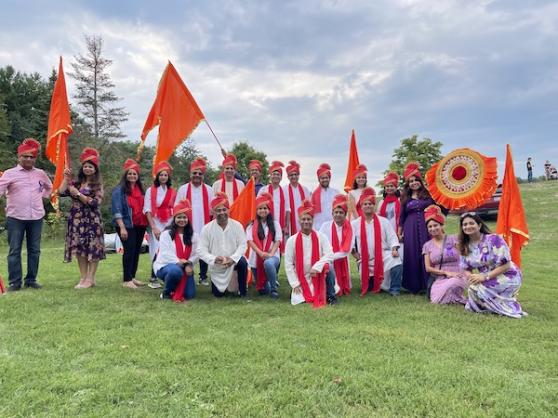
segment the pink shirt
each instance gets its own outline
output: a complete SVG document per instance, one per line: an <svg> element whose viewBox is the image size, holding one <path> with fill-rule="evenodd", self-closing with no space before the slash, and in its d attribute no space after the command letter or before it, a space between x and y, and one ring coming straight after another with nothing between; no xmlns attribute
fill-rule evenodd
<svg viewBox="0 0 558 418"><path fill-rule="evenodd" d="M50 179L44 171L40 169L34 168L30 170L26 170L18 164L16 167L6 170L0 178L0 196L6 194L7 198L6 211L6 216L22 220L37 220L44 217L45 213L42 199L50 197L52 189L52 183Z"/></svg>

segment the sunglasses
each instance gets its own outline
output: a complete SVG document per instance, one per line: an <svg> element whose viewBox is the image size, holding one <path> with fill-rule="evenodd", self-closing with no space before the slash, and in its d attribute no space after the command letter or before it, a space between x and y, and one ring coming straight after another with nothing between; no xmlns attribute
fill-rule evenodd
<svg viewBox="0 0 558 418"><path fill-rule="evenodd" d="M460 215L460 219L462 219L468 216L471 216L472 217L477 215L476 212L466 212Z"/></svg>

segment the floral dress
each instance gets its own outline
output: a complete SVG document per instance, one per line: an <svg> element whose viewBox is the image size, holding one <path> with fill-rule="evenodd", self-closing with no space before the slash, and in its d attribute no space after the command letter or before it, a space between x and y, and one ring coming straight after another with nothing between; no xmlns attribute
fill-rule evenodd
<svg viewBox="0 0 558 418"><path fill-rule="evenodd" d="M65 247L64 262L70 262L73 256L85 257L88 261L97 261L105 259L104 240L104 231L100 209L100 205L103 198L103 191L102 187L95 191L85 185L78 190L84 195L92 198L91 204L84 204L78 198L72 197L72 205L68 217L68 222L65 243ZM70 196L69 191L67 190L60 196ZM74 187L79 187L79 183L74 183Z"/></svg>
<svg viewBox="0 0 558 418"><path fill-rule="evenodd" d="M461 257L461 265L463 269L472 272L476 269L479 273L486 274L500 266L510 262L511 266L508 271L483 282L469 286L467 303L465 309L474 312L491 312L515 318L520 318L526 315L517 301L517 293L522 283L522 275L520 270L511 260L509 248L505 242L499 235L494 234L482 235L480 242L469 246L470 255Z"/></svg>

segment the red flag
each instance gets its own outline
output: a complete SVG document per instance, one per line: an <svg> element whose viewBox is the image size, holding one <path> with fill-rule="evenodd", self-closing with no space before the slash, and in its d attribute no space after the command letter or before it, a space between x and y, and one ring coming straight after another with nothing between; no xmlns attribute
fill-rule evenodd
<svg viewBox="0 0 558 418"><path fill-rule="evenodd" d="M51 201L54 207L58 209L58 201L57 190L63 179L63 172L65 168L70 166L70 159L67 141L68 137L73 131L71 124L70 110L67 97L65 78L63 70L62 58L60 56L58 76L54 86L49 114L47 141L45 152L47 157L56 168L53 184L53 193L51 197Z"/></svg>
<svg viewBox="0 0 558 418"><path fill-rule="evenodd" d="M355 133L353 128L350 142L349 155L347 170L346 178L344 188L345 192L349 192L353 188L354 176L354 171L360 163L359 160L358 151L356 143L356 138Z"/></svg>
<svg viewBox="0 0 558 418"><path fill-rule="evenodd" d="M508 143L506 150L506 156L505 171L502 186L502 194L499 206L498 216L496 228L496 233L502 234L510 249L512 259L516 265L521 266L521 249L529 242L529 233L520 191L514 171L511 148Z"/></svg>
<svg viewBox="0 0 558 418"><path fill-rule="evenodd" d="M174 151L192 132L205 117L188 89L180 77L174 66L169 62L160 81L156 97L146 121L141 135L142 147L148 134L155 126L159 125L159 129L153 166L156 167L159 162L168 160Z"/></svg>
<svg viewBox="0 0 558 418"><path fill-rule="evenodd" d="M251 178L230 207L230 217L242 223L242 224L245 229L249 222L255 219L255 215L256 211L255 202L256 201L254 179Z"/></svg>

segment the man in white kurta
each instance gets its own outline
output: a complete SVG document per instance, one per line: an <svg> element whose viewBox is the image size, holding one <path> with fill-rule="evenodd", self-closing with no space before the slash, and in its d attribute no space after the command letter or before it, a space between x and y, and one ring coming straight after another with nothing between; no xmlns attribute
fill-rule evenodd
<svg viewBox="0 0 558 418"><path fill-rule="evenodd" d="M211 218L211 214L210 203L213 198L213 189L208 185L204 183L204 177L207 168L205 160L200 157L192 161L190 168L190 182L185 184L180 187L177 193L177 202L187 199L190 201L192 208L192 226L194 231L200 236L203 226L210 222ZM207 273L208 267L206 262L200 259L199 262L199 284L208 286Z"/></svg>
<svg viewBox="0 0 558 418"><path fill-rule="evenodd" d="M273 206L271 211L274 221L276 221L280 224L282 233L284 238L287 233L286 216L286 212L287 202L283 188L279 185L282 179L282 171L283 163L274 160L270 165L268 172L269 174L270 184L262 187L258 193L258 197L264 193L268 193L273 196ZM284 252L284 241L282 241L282 252Z"/></svg>
<svg viewBox="0 0 558 418"><path fill-rule="evenodd" d="M286 222L289 236L295 234L299 229L299 222L298 209L301 205L302 201L306 199L310 199L311 195L307 188L299 184L300 166L296 161L290 161L288 166L286 168L287 175L289 180L289 184L283 187L284 194L286 201Z"/></svg>
<svg viewBox="0 0 558 418"><path fill-rule="evenodd" d="M223 192L227 195L230 206L234 202L243 188L244 188L244 183L235 177L237 166L237 158L232 154L227 154L224 159L222 164L223 170L221 177L213 183L213 192L215 196L219 192Z"/></svg>
<svg viewBox="0 0 558 418"><path fill-rule="evenodd" d="M329 165L325 163L322 163L317 170L317 175L319 183L318 187L314 191L312 195L312 202L314 205L315 212L314 221L314 229L318 231L324 223L332 220L332 205L334 197L339 194L339 191L333 188L329 187L331 178L331 169Z"/></svg>
<svg viewBox="0 0 558 418"><path fill-rule="evenodd" d="M229 218L229 205L227 196L219 191L212 201L211 206L215 219L202 228L199 244L199 255L208 265L211 276L212 292L214 296L219 297L224 296L231 283L233 272L237 270L238 280L238 294L242 297L246 296L247 263L244 257L247 247L246 236L243 226L237 221Z"/></svg>
<svg viewBox="0 0 558 418"><path fill-rule="evenodd" d="M391 295L395 296L399 295L401 285L402 267L402 263L398 254L399 242L397 235L386 218L375 215L375 194L372 188L365 188L362 193L359 202L365 221L366 238L368 247L369 258L368 263L370 274L373 274L374 268L375 241L374 216L378 218L381 231L380 232L383 259L384 281L381 288L388 290ZM352 221L352 226L354 238L354 243L353 254L359 263L359 267L366 260L361 260L362 248L361 225L361 219L360 217ZM366 290L371 290L373 280L370 280L370 287Z"/></svg>
<svg viewBox="0 0 558 418"><path fill-rule="evenodd" d="M330 244L326 237L322 234L313 230L313 215L311 201L305 200L299 209L300 222L301 230L297 233L289 238L286 244L285 253L285 271L290 285L292 289L291 298L292 305L296 305L306 301L302 293L301 285L296 267L296 244L297 238L300 234L302 238L304 277L309 286L311 294L314 294L314 287L312 281L312 277L318 273L322 273L325 266L333 261L333 252ZM313 251L312 236L313 233L317 234L319 245L319 260L312 265L312 249ZM328 280L331 280L331 275ZM333 286L333 283L328 284Z"/></svg>

